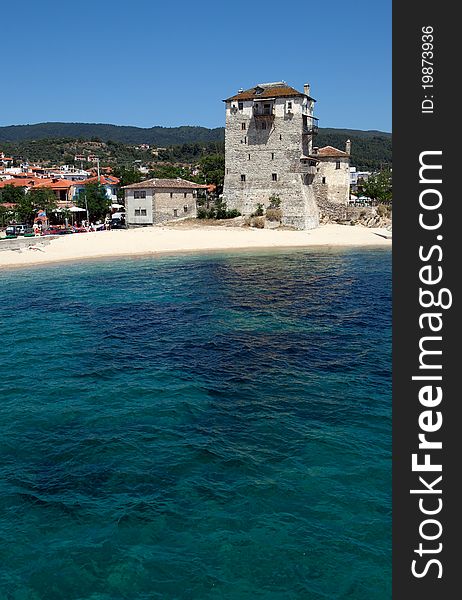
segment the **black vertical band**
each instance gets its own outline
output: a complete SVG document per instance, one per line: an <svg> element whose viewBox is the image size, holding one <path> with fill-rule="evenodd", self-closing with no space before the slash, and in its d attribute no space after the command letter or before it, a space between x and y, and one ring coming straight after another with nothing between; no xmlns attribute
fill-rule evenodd
<svg viewBox="0 0 462 600"><path fill-rule="evenodd" d="M423 1L416 3L395 2L393 18L393 218L393 316L394 320L393 389L393 597L398 600L418 599L449 599L461 593L458 581L462 571L459 562L460 510L461 498L457 489L462 437L460 413L461 396L456 377L460 352L458 341L460 325L456 287L462 256L462 231L458 232L462 197L455 183L462 171L462 149L457 148L461 134L458 94L462 32L451 3Z"/></svg>

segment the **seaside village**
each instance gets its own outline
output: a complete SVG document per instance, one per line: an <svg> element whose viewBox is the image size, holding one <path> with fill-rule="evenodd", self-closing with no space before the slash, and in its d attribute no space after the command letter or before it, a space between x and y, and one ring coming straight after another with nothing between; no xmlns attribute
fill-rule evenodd
<svg viewBox="0 0 462 600"><path fill-rule="evenodd" d="M327 222L340 221L356 211L373 216L373 208L368 198L357 198L353 193L359 178L366 178L370 173L360 173L350 166L351 143L347 140L344 148L316 147L318 121L314 114L315 100L307 83L300 92L284 82L274 82L239 91L224 101L226 110L225 149L225 167L223 193L217 196L213 185L201 184L181 178L166 179L154 178L123 186L108 167L100 163L98 156L75 156L74 165L59 165L52 167L22 162L0 151L0 207L3 217L3 238L14 239L18 236L48 236L122 228L131 228L163 224L200 217L201 206L207 208L215 201L221 204L236 226L309 230ZM13 194L6 202L4 191L21 188L23 194L35 199L46 198L54 200L52 209L35 205L33 214L26 223L19 217ZM87 193L95 183L104 196L105 214L94 220L88 206ZM75 166L81 159L93 164L92 168L86 170Z"/></svg>

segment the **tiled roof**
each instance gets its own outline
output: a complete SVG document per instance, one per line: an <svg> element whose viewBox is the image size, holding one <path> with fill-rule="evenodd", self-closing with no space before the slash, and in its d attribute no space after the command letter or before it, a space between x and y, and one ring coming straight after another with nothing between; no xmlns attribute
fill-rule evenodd
<svg viewBox="0 0 462 600"><path fill-rule="evenodd" d="M16 178L10 179L0 181L0 188L3 188L8 185L11 185L15 187L31 187L36 185L41 180L34 178Z"/></svg>
<svg viewBox="0 0 462 600"><path fill-rule="evenodd" d="M313 154L314 156L329 157L347 157L351 156L347 153L331 146L324 146L326 147L319 148L317 152Z"/></svg>
<svg viewBox="0 0 462 600"><path fill-rule="evenodd" d="M68 189L76 183L70 180L62 179L41 179L38 184L37 182L34 187L39 188L62 189Z"/></svg>
<svg viewBox="0 0 462 600"><path fill-rule="evenodd" d="M188 189L204 189L208 187L205 185L199 184L185 180L180 178L172 179L162 179L155 178L126 186L122 189L139 189L162 188L171 189L169 188Z"/></svg>
<svg viewBox="0 0 462 600"><path fill-rule="evenodd" d="M298 91L284 82L277 82L270 84L258 84L254 87L243 91L233 96L226 99L225 101L238 100L249 100L269 98L280 97L301 97L306 95Z"/></svg>
<svg viewBox="0 0 462 600"><path fill-rule="evenodd" d="M100 175L99 182L103 185L117 185L121 182L117 177L111 176ZM91 183L98 183L98 178L96 175L95 177L91 177L87 179L74 182L75 184L80 185L85 185Z"/></svg>

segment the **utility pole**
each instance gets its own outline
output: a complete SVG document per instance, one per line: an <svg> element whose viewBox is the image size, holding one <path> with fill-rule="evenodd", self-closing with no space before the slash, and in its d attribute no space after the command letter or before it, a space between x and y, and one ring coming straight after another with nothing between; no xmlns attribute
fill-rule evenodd
<svg viewBox="0 0 462 600"><path fill-rule="evenodd" d="M97 171L98 183L100 183L100 161L98 157L97 159Z"/></svg>
<svg viewBox="0 0 462 600"><path fill-rule="evenodd" d="M86 191L84 195L85 199L86 214L87 218L87 225L88 227L90 223L89 220L89 215L87 199Z"/></svg>

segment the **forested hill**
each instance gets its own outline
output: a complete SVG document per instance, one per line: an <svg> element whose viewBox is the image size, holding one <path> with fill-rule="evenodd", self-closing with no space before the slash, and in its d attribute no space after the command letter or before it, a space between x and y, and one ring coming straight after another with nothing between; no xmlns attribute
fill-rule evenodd
<svg viewBox="0 0 462 600"><path fill-rule="evenodd" d="M155 147L177 147L173 154L177 160L188 160L189 149L180 147L195 144L215 146L216 141L222 147L224 128L207 129L203 127L185 126L171 128L161 127L144 128L103 124L71 123L41 123L41 124L0 127L0 151L34 160L55 160L58 154L80 152L78 141L111 142L127 145L149 144ZM384 132L343 129L321 128L314 144L319 147L330 145L344 150L346 139L352 140L352 164L359 168L376 169L390 167L392 163L392 135ZM119 146L118 153L123 149Z"/></svg>
<svg viewBox="0 0 462 600"><path fill-rule="evenodd" d="M223 137L223 128L208 129L204 127L184 126L170 128L157 126L150 128L145 128L104 124L80 123L42 123L30 125L19 125L0 127L0 143L6 141L16 142L29 140L52 139L83 139L87 140L96 139L106 142L110 140L128 144L149 144L161 147L185 143L221 141Z"/></svg>

